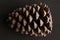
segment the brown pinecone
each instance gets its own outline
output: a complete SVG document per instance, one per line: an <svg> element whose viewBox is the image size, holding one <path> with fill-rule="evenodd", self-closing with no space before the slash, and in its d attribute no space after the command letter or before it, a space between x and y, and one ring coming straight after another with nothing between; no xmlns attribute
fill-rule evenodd
<svg viewBox="0 0 60 40"><path fill-rule="evenodd" d="M52 18L51 14L50 9L48 6L48 5L40 3L40 4L26 5L25 7L19 8L18 8L10 13L9 12L8 22L9 26L12 31L15 30L15 31L20 33L23 34L27 34L31 36L33 35L38 36L45 36L50 33L51 33L52 29Z"/></svg>

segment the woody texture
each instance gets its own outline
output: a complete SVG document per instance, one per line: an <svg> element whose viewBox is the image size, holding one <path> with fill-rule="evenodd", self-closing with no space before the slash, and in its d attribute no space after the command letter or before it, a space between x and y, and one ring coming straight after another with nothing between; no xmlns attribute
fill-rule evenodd
<svg viewBox="0 0 60 40"><path fill-rule="evenodd" d="M50 8L49 9L48 5L40 3L41 4L37 4L27 5L25 7L21 7L16 9L9 13L7 20L8 20L7 23L8 21L8 25L10 29L11 30L19 33L28 35L33 36L45 36L50 33L51 33L52 29L52 18Z"/></svg>

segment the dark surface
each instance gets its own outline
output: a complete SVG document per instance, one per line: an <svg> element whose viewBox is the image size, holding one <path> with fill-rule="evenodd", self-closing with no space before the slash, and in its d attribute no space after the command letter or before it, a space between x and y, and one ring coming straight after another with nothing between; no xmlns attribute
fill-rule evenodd
<svg viewBox="0 0 60 40"><path fill-rule="evenodd" d="M0 0L0 40L60 40L60 1L58 0ZM21 35L21 34L9 31L7 26L4 24L6 24L4 19L7 17L5 16L9 14L8 13L14 9L15 9L20 6L21 8L21 6L25 6L27 4L40 3L40 2L48 4L51 9L53 18L53 29L52 33L48 35L45 37L34 37L33 35L33 37L25 35Z"/></svg>

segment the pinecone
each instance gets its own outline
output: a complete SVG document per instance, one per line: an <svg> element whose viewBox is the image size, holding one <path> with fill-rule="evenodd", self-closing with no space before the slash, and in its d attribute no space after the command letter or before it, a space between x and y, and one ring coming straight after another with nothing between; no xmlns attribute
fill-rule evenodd
<svg viewBox="0 0 60 40"><path fill-rule="evenodd" d="M8 25L12 31L15 30L16 32L20 32L19 33L28 35L33 36L33 35L36 36L45 36L50 33L51 33L52 29L52 19L50 9L48 6L48 5L40 3L40 4L26 5L26 6L21 8L17 8L17 9L9 13L9 15L7 21L8 19Z"/></svg>

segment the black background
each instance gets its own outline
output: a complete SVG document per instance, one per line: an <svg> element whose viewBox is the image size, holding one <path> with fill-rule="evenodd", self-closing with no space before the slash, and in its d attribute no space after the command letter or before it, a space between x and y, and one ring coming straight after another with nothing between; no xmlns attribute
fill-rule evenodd
<svg viewBox="0 0 60 40"><path fill-rule="evenodd" d="M60 1L58 0L0 0L0 40L60 40ZM51 9L53 20L53 28L52 33L48 35L45 37L37 37L31 36L33 37L25 35L21 35L21 34L9 31L7 26L5 24L7 23L3 22L6 20L4 20L5 18L8 14L8 13L14 9L15 9L20 6L21 7L22 6L26 6L24 5L29 4L40 3L40 2L48 4Z"/></svg>

